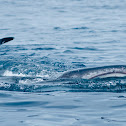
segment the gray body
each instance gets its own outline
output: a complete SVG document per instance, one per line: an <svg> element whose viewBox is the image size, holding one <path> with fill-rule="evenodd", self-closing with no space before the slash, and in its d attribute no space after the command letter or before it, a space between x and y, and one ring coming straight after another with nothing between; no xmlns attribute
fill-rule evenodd
<svg viewBox="0 0 126 126"><path fill-rule="evenodd" d="M115 65L111 66L105 66L101 67L89 68L82 69L70 71L65 73L61 76L58 78L61 79L76 78L88 79L99 78L114 77L126 77L126 65Z"/></svg>

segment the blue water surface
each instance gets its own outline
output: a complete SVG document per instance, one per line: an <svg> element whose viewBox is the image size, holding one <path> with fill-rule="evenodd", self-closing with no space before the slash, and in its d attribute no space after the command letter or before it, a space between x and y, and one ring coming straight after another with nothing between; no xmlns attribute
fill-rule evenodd
<svg viewBox="0 0 126 126"><path fill-rule="evenodd" d="M126 115L125 111L126 103L126 78L116 78L96 79L90 80L78 79L58 80L57 78L63 74L64 72L76 69L91 67L96 67L110 65L126 65L126 49L125 51L126 45L126 1L124 0L61 0L34 0L0 0L0 38L11 36L16 38L12 41L1 46L0 47L0 125L3 126L76 126L125 126L126 122Z"/></svg>

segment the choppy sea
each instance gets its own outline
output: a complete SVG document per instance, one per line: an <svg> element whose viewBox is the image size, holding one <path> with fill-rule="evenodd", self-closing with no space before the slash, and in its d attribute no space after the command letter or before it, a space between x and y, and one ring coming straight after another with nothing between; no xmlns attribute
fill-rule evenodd
<svg viewBox="0 0 126 126"><path fill-rule="evenodd" d="M0 47L0 126L77 126L126 126L126 78L112 78L85 80L57 80L57 78L67 71L83 68L104 66L109 65L126 65L126 0L47 0L0 0L0 38L11 36L16 38L12 41L1 46Z"/></svg>

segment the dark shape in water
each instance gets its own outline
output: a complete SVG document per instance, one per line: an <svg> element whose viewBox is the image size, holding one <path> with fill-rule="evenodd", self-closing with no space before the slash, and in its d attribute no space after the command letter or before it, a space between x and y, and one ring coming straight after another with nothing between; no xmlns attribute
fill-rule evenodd
<svg viewBox="0 0 126 126"><path fill-rule="evenodd" d="M14 39L14 37L8 37L0 39L0 45L10 41Z"/></svg>

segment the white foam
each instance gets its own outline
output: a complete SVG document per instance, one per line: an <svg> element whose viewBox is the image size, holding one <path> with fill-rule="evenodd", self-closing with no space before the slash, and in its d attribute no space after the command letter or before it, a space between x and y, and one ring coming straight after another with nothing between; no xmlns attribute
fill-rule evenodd
<svg viewBox="0 0 126 126"><path fill-rule="evenodd" d="M6 70L3 74L3 76L11 76L24 77L36 77L49 78L49 76L50 75L46 74L45 75L41 73L42 74L38 74L34 75L34 76L30 74L28 75L21 73L13 73L12 71Z"/></svg>
<svg viewBox="0 0 126 126"><path fill-rule="evenodd" d="M46 75L37 74L36 77L42 77L49 78L49 75L48 74Z"/></svg>
<svg viewBox="0 0 126 126"><path fill-rule="evenodd" d="M6 70L3 74L3 76L17 76L24 77L29 76L21 73L13 73L12 71Z"/></svg>
<svg viewBox="0 0 126 126"><path fill-rule="evenodd" d="M30 84L38 82L41 82L45 80L38 78L35 79L31 80L28 79L24 80L19 80L19 83L22 84Z"/></svg>

